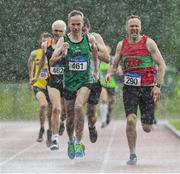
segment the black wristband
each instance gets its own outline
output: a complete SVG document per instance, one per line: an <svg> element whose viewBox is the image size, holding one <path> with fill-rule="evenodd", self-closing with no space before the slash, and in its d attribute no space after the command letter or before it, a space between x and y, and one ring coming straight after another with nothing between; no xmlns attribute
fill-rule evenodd
<svg viewBox="0 0 180 174"><path fill-rule="evenodd" d="M156 86L156 87L161 88L161 84L157 83Z"/></svg>

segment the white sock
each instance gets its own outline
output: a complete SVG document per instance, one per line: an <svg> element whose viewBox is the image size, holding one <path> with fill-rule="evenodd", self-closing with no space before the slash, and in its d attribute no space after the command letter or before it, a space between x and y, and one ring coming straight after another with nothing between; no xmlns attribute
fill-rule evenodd
<svg viewBox="0 0 180 174"><path fill-rule="evenodd" d="M100 104L100 111L101 121L105 123L107 119L108 107L108 105L106 104Z"/></svg>
<svg viewBox="0 0 180 174"><path fill-rule="evenodd" d="M51 140L53 141L56 140L58 144L59 142L59 135L57 134L52 134Z"/></svg>

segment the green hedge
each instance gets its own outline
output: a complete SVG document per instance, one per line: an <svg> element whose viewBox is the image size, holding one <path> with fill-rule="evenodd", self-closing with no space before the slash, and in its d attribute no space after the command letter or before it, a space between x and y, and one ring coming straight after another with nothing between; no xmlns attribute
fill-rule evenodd
<svg viewBox="0 0 180 174"><path fill-rule="evenodd" d="M6 120L13 119L11 120L18 119L34 119L38 118L38 104L36 100L35 99L33 92L31 92L28 90L27 83L17 84L19 83L14 83L12 84L9 83L5 84L0 84L0 92L1 90L0 97L0 116L1 120Z"/></svg>
<svg viewBox="0 0 180 174"><path fill-rule="evenodd" d="M0 83L0 118L1 120L5 120L30 119L38 119L38 104L35 98L33 92L28 91L27 83ZM173 96L169 98L163 98L158 105L156 112L156 115L157 119L175 119L180 118L180 106L179 108L180 102L180 96ZM116 94L115 99L113 114L113 118L119 119L120 118L125 118L123 103L122 91L122 87L121 85ZM140 114L138 112L138 118ZM99 112L98 110L98 114L99 116Z"/></svg>

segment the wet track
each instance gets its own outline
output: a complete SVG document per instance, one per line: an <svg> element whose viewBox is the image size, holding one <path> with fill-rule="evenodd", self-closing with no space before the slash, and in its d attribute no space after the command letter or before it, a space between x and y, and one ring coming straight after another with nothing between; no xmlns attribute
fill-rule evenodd
<svg viewBox="0 0 180 174"><path fill-rule="evenodd" d="M0 122L0 173L85 173L89 172L98 173L106 173L104 172L113 173L146 173L150 172L157 173L175 172L180 173L180 140L161 123L155 126L153 132L148 134L143 132L138 121L137 130L137 152L138 162L136 166L127 166L126 162L129 156L125 130L125 121L114 121L107 127L103 129L100 128L100 122L97 123L98 135L99 135L98 140L95 144L90 143L89 139L89 135L86 122L84 133L83 143L86 145L86 157L72 160L68 159L67 152L67 136L66 131L60 138L60 149L56 151L51 151L46 146L44 141L41 143L36 142L39 128L39 122Z"/></svg>

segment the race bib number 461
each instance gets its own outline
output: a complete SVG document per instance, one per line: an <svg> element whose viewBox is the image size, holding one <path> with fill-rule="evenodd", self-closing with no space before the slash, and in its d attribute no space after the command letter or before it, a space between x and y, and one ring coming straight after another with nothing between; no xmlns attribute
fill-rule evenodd
<svg viewBox="0 0 180 174"><path fill-rule="evenodd" d="M69 62L69 70L76 71L83 71L87 70L87 62Z"/></svg>
<svg viewBox="0 0 180 174"><path fill-rule="evenodd" d="M141 86L141 74L135 73L125 73L124 78L124 84L126 85L137 86Z"/></svg>

